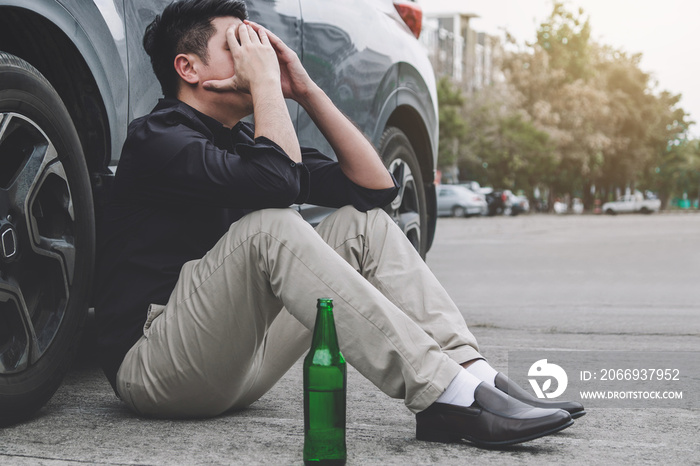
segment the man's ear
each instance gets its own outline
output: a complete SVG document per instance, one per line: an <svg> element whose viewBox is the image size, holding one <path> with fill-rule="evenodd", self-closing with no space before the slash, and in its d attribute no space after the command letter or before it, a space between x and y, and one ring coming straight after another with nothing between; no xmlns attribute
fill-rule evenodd
<svg viewBox="0 0 700 466"><path fill-rule="evenodd" d="M199 82L199 78L195 63L195 57L191 54L178 54L174 60L174 67L179 76L186 82L190 84L196 84Z"/></svg>

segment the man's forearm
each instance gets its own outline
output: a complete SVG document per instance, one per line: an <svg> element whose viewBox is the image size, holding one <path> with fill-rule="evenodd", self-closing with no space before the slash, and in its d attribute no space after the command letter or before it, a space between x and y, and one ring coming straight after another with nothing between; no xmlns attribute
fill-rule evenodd
<svg viewBox="0 0 700 466"><path fill-rule="evenodd" d="M294 162L301 162L301 153L297 137L286 105L280 87L278 85L263 87L259 90L252 90L255 126L255 137L263 136L271 140L281 147Z"/></svg>
<svg viewBox="0 0 700 466"><path fill-rule="evenodd" d="M386 189L394 186L392 179L372 145L355 125L335 106L327 95L316 86L299 102L309 115L328 141L336 153L341 167L346 176L358 185L371 189Z"/></svg>

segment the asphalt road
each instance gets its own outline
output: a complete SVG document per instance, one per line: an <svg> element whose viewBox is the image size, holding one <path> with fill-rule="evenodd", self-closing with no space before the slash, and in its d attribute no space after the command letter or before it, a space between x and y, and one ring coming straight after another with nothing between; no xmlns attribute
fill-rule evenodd
<svg viewBox="0 0 700 466"><path fill-rule="evenodd" d="M427 261L457 303L491 364L506 372L517 352L555 350L578 354L627 354L644 362L651 351L700 356L700 214L665 214L646 216L560 216L533 215L508 218L439 219L438 236ZM20 425L0 431L0 465L141 464L301 464L303 429L301 367L298 363L273 390L246 411L200 421L143 420L133 416L116 398L94 363L88 337L81 357L54 398L36 417ZM668 407L651 400L631 408L588 406L588 414L561 433L502 451L481 450L468 445L446 445L415 441L413 417L400 401L389 399L350 368L348 384L348 464L581 464L700 464L698 438L700 429L699 382L686 389L684 402Z"/></svg>

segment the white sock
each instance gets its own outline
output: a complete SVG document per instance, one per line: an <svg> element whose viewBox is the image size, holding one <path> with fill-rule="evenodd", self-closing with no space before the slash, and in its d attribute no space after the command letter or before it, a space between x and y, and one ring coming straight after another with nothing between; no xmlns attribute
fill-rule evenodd
<svg viewBox="0 0 700 466"><path fill-rule="evenodd" d="M436 401L442 403L463 406L467 407L473 404L475 400L474 395L475 390L482 380L480 380L465 370L461 370L458 374L451 382L445 390Z"/></svg>
<svg viewBox="0 0 700 466"><path fill-rule="evenodd" d="M495 378L498 373L495 369L488 364L485 360L479 359L467 367L466 370L473 375L478 379L488 383L492 386L495 386Z"/></svg>

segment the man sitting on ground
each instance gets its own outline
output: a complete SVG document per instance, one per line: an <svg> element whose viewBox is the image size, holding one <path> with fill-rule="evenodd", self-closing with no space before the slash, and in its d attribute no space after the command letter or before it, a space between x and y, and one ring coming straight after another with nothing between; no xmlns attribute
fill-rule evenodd
<svg viewBox="0 0 700 466"><path fill-rule="evenodd" d="M371 145L309 77L296 54L269 30L246 20L245 4L236 0L181 0L170 5L148 27L143 41L165 96L149 114L131 122L115 180L113 196L99 230L97 323L104 370L119 397L140 415L163 417L208 417L248 406L272 387L309 347L317 297L332 297L339 342L348 362L389 396L401 398L417 416L417 439L436 441L469 440L479 445L506 445L539 437L567 428L584 409L576 403L541 402L518 390L519 401L503 393L517 388L483 359L458 309L395 223L379 208L395 198L397 186ZM300 103L337 153L337 163L312 148L300 148L284 99ZM289 205L305 202L339 208L314 229ZM254 125L241 121L254 111Z"/></svg>

